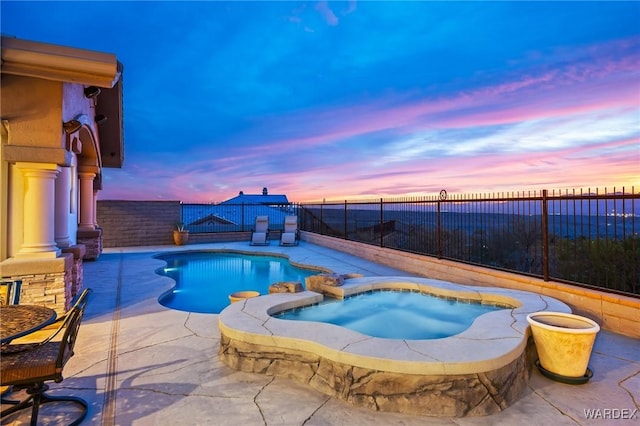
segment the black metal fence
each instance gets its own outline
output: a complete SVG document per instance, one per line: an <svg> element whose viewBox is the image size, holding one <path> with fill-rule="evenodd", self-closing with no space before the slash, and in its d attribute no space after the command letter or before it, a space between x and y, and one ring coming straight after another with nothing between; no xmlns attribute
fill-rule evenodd
<svg viewBox="0 0 640 426"><path fill-rule="evenodd" d="M386 200L304 203L299 206L299 222L302 230L364 243L499 269L586 286L590 286L631 295L640 295L640 193L630 190L580 190L525 192L447 196L444 190L439 196L406 198Z"/></svg>
<svg viewBox="0 0 640 426"><path fill-rule="evenodd" d="M193 233L239 232L253 230L256 216L268 216L270 230L283 230L284 216L297 214L301 230L384 247L504 270L632 295L640 296L640 194L632 187L630 191L624 189L541 191L464 195L448 195L443 190L439 196L277 205L235 204L183 204L181 215L187 229Z"/></svg>
<svg viewBox="0 0 640 426"><path fill-rule="evenodd" d="M182 204L181 219L185 225L185 229L193 233L211 233L251 231L254 227L257 216L267 216L269 220L269 230L282 230L284 226L284 218L288 215L297 215L297 206L293 204L275 205L249 204L233 204L221 203L219 204Z"/></svg>

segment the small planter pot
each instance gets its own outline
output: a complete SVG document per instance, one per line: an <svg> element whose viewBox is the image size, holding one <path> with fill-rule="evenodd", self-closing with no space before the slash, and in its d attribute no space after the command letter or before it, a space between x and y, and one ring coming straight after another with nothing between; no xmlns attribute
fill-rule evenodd
<svg viewBox="0 0 640 426"><path fill-rule="evenodd" d="M173 235L174 243L177 245L183 245L187 243L189 238L189 231L183 231L175 230L173 231Z"/></svg>
<svg viewBox="0 0 640 426"><path fill-rule="evenodd" d="M235 292L230 294L229 297L231 303L233 303L249 298L257 297L261 294L257 291L238 291L240 292Z"/></svg>
<svg viewBox="0 0 640 426"><path fill-rule="evenodd" d="M530 313L526 318L530 326L539 358L539 368L544 375L558 381L571 384L578 384L585 383L592 376L592 372L587 368L596 336L600 329L599 325L590 319L576 315L558 312L542 312Z"/></svg>

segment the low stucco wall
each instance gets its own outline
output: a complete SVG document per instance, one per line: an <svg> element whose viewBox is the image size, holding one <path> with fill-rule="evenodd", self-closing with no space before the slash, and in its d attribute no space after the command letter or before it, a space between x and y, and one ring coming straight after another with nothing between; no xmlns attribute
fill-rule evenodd
<svg viewBox="0 0 640 426"><path fill-rule="evenodd" d="M593 290L553 281L549 281L472 265L389 249L302 231L300 239L316 244L340 251L352 254L365 259L409 272L418 275L467 285L490 286L522 290L547 295L562 301L571 307L574 313L597 321L603 329L635 338L640 338L640 299Z"/></svg>

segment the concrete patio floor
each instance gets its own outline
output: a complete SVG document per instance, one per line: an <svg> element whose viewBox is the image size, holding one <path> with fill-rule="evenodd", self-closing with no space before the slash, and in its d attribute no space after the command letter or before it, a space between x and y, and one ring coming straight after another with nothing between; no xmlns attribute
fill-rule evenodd
<svg viewBox="0 0 640 426"><path fill-rule="evenodd" d="M349 425L491 425L538 424L571 425L640 424L640 341L605 331L598 333L590 364L595 376L585 385L573 386L551 381L534 369L528 389L520 400L499 414L486 417L460 418L437 418L378 412L354 407L295 382L263 375L239 372L229 368L218 360L219 335L217 315L188 313L165 308L157 302L158 295L174 286L171 279L155 274L154 269L164 266L164 262L151 257L158 252L205 249L229 249L287 254L295 262L327 267L338 273L361 273L367 276L409 274L305 242L296 247L279 247L275 240L268 247L250 247L247 242L113 249L106 249L98 261L84 263L84 286L94 289L80 331L75 355L65 367L65 381L51 386L50 394L75 395L84 398L91 406L83 425ZM15 425L28 423L28 412L2 422ZM41 414L44 424L57 424L46 418L46 407Z"/></svg>

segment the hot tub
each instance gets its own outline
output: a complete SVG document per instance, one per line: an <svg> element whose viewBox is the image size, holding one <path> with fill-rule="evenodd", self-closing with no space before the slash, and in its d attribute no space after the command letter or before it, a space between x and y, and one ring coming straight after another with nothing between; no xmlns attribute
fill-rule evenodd
<svg viewBox="0 0 640 426"><path fill-rule="evenodd" d="M221 337L219 356L225 364L238 370L285 377L305 383L322 392L355 405L372 409L425 415L455 417L487 415L501 411L517 400L526 388L532 364L529 360L533 347L526 318L529 313L547 310L570 312L570 307L555 299L532 293L507 289L465 286L432 279L407 277L365 277L351 279L331 291L338 297L380 289L406 289L443 297L478 301L511 307L479 316L468 329L456 335L439 339L414 340L371 337L343 327L327 323L285 320L272 317L273 313L321 302L325 296L311 291L289 294L274 294L251 299L231 305L219 314Z"/></svg>

